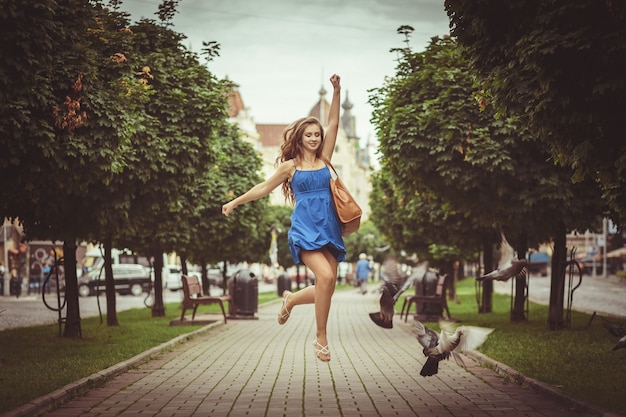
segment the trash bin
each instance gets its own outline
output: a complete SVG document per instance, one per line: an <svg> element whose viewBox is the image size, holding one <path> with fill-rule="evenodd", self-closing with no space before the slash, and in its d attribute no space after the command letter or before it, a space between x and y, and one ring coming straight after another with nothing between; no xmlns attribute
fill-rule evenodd
<svg viewBox="0 0 626 417"><path fill-rule="evenodd" d="M290 291L292 290L292 282L290 278L287 274L280 274L277 280L277 288L278 296L282 298L282 295L285 290Z"/></svg>
<svg viewBox="0 0 626 417"><path fill-rule="evenodd" d="M229 306L229 314L231 317L242 316L254 316L258 309L258 281L254 273L244 269L236 272L228 281L228 288L231 299Z"/></svg>
<svg viewBox="0 0 626 417"><path fill-rule="evenodd" d="M422 279L422 295L432 296L436 295L437 287L439 276L437 272L429 270L424 275ZM423 317L432 317L439 318L443 313L441 305L430 303L424 303L417 306L417 315Z"/></svg>

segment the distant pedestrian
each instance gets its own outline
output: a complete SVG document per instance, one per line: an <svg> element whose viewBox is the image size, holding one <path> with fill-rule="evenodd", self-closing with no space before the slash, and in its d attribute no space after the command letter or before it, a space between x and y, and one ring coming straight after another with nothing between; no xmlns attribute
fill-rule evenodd
<svg viewBox="0 0 626 417"><path fill-rule="evenodd" d="M283 141L277 169L273 175L223 206L221 211L226 217L239 205L267 196L271 191L280 186L286 198L295 204L288 236L289 247L295 264L307 266L315 275L315 285L307 287L295 293L285 290L283 294L283 303L278 315L278 324L286 323L294 306L302 304L315 304L316 336L314 343L316 357L322 361L327 362L331 359L327 336L327 325L332 296L336 286L338 271L338 263L345 260L346 252L339 221L333 205L330 184L331 175L327 164L331 159L334 152L339 123L340 97L340 76L334 75L329 78L334 90L328 116L328 125L325 133L319 118L307 117L299 119L290 125L283 133Z"/></svg>
<svg viewBox="0 0 626 417"><path fill-rule="evenodd" d="M372 271L372 267L370 266L370 262L367 258L367 256L364 252L359 255L359 259L356 264L355 271L356 277L358 281L360 290L362 294L367 294L367 282Z"/></svg>

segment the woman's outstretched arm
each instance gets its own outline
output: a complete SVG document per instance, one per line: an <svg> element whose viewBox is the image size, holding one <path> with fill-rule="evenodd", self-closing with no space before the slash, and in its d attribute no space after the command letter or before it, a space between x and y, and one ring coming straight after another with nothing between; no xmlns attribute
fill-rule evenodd
<svg viewBox="0 0 626 417"><path fill-rule="evenodd" d="M289 160L282 163L277 169L273 175L266 180L254 186L245 193L227 203L222 206L222 212L225 216L229 216L232 211L238 206L245 203L259 199L266 196L277 187L290 177L293 166L293 161Z"/></svg>

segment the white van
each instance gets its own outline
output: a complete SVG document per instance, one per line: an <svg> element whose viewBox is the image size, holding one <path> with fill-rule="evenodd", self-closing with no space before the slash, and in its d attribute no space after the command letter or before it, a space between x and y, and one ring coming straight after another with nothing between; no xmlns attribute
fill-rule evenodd
<svg viewBox="0 0 626 417"><path fill-rule="evenodd" d="M136 256L132 254L127 250L121 250L113 248L111 251L113 265L120 264L138 264L149 270L152 281L154 281L154 272L149 260L143 256ZM178 289L182 288L182 284L180 272L180 267L176 265L168 265L167 255L163 253L163 262L164 266L162 272L162 278L163 288L173 288ZM99 246L87 250L83 262L83 276L93 271L98 271L104 266L103 249Z"/></svg>
<svg viewBox="0 0 626 417"><path fill-rule="evenodd" d="M152 281L148 270L140 264L114 264L112 267L115 286L115 290L122 295L131 294L139 297L142 293L150 291ZM78 279L78 292L80 296L85 297L104 291L105 287L104 276L104 272L100 269L96 269L85 274Z"/></svg>

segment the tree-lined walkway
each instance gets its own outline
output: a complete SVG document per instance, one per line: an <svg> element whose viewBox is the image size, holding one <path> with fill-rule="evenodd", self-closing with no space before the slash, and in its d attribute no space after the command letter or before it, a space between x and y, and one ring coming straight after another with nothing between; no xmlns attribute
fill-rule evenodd
<svg viewBox="0 0 626 417"><path fill-rule="evenodd" d="M354 291L343 291L335 294L329 325L329 337L332 359L328 365L315 359L312 344L314 333L313 306L298 306L284 327L276 324L277 303L259 309L258 320L229 321L170 351L117 377L101 388L91 390L83 397L71 401L47 416L129 416L133 415L172 416L368 416L581 416L590 414L571 410L573 405L546 393L508 382L469 358L465 358L467 371L453 361L441 363L439 375L427 378L421 377L418 373L424 360L420 347L410 331L411 326L396 319L394 328L388 331L372 324L367 314L377 308L377 294L363 296Z"/></svg>

